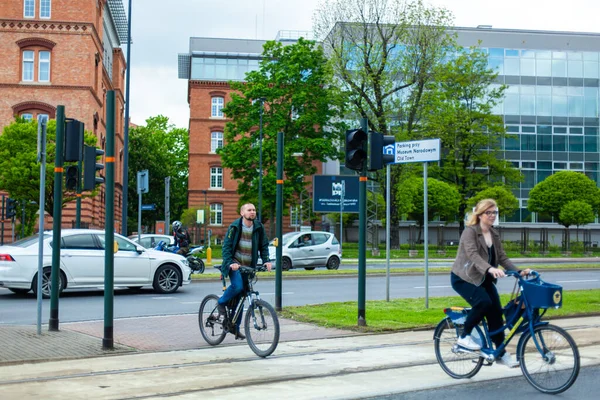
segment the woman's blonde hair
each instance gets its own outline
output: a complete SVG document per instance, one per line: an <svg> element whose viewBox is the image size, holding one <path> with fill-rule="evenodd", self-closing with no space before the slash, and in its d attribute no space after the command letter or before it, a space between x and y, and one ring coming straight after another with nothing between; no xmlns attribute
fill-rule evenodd
<svg viewBox="0 0 600 400"><path fill-rule="evenodd" d="M480 215L482 214L491 207L497 208L497 202L493 199L484 199L479 201L475 207L474 211L469 215L466 225L469 226L475 225L479 223Z"/></svg>

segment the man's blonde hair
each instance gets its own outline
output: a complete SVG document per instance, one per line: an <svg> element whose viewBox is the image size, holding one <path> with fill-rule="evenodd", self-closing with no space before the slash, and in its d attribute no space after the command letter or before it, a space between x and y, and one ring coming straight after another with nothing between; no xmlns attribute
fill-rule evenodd
<svg viewBox="0 0 600 400"><path fill-rule="evenodd" d="M469 215L466 225L469 226L475 225L479 223L480 217L485 211L491 207L497 208L497 202L493 199L484 199L479 201L475 207L474 211Z"/></svg>
<svg viewBox="0 0 600 400"><path fill-rule="evenodd" d="M245 208L248 206L254 206L254 204L250 203L246 203L242 205L240 209L240 213L244 212Z"/></svg>

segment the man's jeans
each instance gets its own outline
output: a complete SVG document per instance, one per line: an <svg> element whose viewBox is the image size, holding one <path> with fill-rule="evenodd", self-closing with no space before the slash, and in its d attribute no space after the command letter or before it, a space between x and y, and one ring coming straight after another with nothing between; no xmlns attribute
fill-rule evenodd
<svg viewBox="0 0 600 400"><path fill-rule="evenodd" d="M229 273L230 284L217 302L222 305L227 305L230 300L238 296L243 290L243 284L242 275L239 270L230 270ZM239 319L235 325L239 328L242 318Z"/></svg>
<svg viewBox="0 0 600 400"><path fill-rule="evenodd" d="M468 315L464 325L464 331L463 335L467 335L471 334L472 329L482 321L485 316L490 332L500 329L503 325L503 314L502 307L497 290L490 275L486 275L484 282L479 287L463 280L452 272L451 274L451 284L454 290L470 304L472 308ZM503 341L505 336L503 330L491 338L497 348Z"/></svg>

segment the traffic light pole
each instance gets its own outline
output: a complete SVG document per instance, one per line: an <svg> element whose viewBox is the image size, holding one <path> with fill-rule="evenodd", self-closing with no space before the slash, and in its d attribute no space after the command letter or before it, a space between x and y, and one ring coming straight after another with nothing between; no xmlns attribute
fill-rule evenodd
<svg viewBox="0 0 600 400"><path fill-rule="evenodd" d="M82 170L82 161L80 160L77 165L77 174L76 199L76 213L75 228L80 229L81 212L82 184L81 185L82 176L81 172Z"/></svg>
<svg viewBox="0 0 600 400"><path fill-rule="evenodd" d="M114 246L114 170L115 158L114 154L115 118L115 92L111 90L106 95L107 103L106 116L107 114L106 135L106 150L105 163L106 167L105 200L105 213L106 217L105 228L105 266L104 271L105 275L104 286L104 326L103 349L113 349L114 345L113 328L114 294L114 255L115 251Z"/></svg>
<svg viewBox="0 0 600 400"><path fill-rule="evenodd" d="M277 237L276 258L276 284L275 295L276 311L282 311L282 267L281 263L282 257L282 221L283 199L283 164L284 142L284 137L283 132L277 132L277 166L276 189L276 233Z"/></svg>
<svg viewBox="0 0 600 400"><path fill-rule="evenodd" d="M51 276L51 295L50 308L49 331L59 331L59 305L58 301L59 291L60 255L62 208L63 157L64 139L65 123L65 109L64 105L58 105L56 116L56 136L55 145L56 149L54 175L54 191L53 224L53 242ZM39 218L43 218L42 214ZM42 277L37 278L42 280Z"/></svg>
<svg viewBox="0 0 600 400"><path fill-rule="evenodd" d="M0 240L0 245L4 245L4 230L5 202L5 195L2 195L2 210L1 221Z"/></svg>
<svg viewBox="0 0 600 400"><path fill-rule="evenodd" d="M366 194L367 188L367 163L364 163L359 175L359 246L358 269L358 326L366 326L365 303L366 271L366 208L367 198ZM364 117L361 121L361 128L364 132L368 132L368 120Z"/></svg>

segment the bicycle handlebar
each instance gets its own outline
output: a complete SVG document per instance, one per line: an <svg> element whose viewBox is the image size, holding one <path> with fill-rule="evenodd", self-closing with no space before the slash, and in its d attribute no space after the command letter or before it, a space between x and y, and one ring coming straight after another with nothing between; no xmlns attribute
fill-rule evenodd
<svg viewBox="0 0 600 400"><path fill-rule="evenodd" d="M508 276L512 276L518 279L522 279L522 278L519 271L514 271L508 270L504 273ZM534 270L530 270L529 275L534 276L532 277L537 278L541 275L536 271Z"/></svg>

